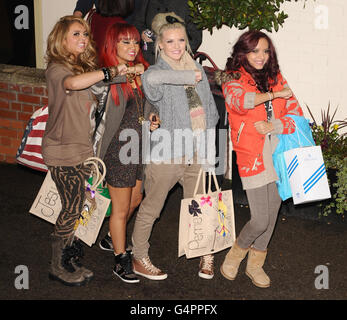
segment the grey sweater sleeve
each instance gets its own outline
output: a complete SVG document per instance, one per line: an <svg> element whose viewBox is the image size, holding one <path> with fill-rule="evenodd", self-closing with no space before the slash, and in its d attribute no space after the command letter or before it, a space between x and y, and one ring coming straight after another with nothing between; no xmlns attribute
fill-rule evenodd
<svg viewBox="0 0 347 320"><path fill-rule="evenodd" d="M195 72L191 70L186 71L186 70L179 71L175 70L150 70L150 67L141 77L143 86L147 97L149 101L155 102L161 100L163 96L164 90L164 85L195 85Z"/></svg>
<svg viewBox="0 0 347 320"><path fill-rule="evenodd" d="M174 70L151 70L147 75L146 79L150 85L154 86L163 85L161 84L182 85L194 85L195 83L195 72L191 70L184 70L180 71Z"/></svg>

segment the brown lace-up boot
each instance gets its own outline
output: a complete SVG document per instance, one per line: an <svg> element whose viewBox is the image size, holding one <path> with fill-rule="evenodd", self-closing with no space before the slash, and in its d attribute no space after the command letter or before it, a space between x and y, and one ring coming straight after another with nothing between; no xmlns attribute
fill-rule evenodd
<svg viewBox="0 0 347 320"><path fill-rule="evenodd" d="M69 238L60 237L52 234L52 256L50 269L49 274L49 279L59 281L65 285L70 286L80 286L85 284L86 280L82 273L81 269L77 269L73 266L72 259L71 255L68 248Z"/></svg>

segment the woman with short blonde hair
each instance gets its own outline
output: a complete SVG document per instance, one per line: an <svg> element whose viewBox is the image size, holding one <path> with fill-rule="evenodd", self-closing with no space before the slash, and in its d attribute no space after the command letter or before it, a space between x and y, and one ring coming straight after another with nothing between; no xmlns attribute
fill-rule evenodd
<svg viewBox="0 0 347 320"><path fill-rule="evenodd" d="M148 68L141 77L145 95L148 101L154 105L159 112L161 126L154 134L169 136L169 140L164 142L170 147L163 152L162 156L153 152L150 163L146 165L145 172L146 178L144 182L145 196L140 206L136 219L132 237L134 258L133 263L135 273L151 280L163 280L167 278L167 274L152 264L148 254L149 248L149 239L155 220L159 217L170 189L178 182L182 185L185 199L192 197L199 173L203 162L200 157L205 141L207 130L214 130L219 117L206 75L201 65L194 61L189 52L190 48L183 20L172 12L159 14L155 17L152 24L152 28L157 37L156 45L158 54L156 63ZM199 277L206 279L212 279L214 275L214 255L201 256L198 273ZM187 135L181 145L175 141L175 135L184 130ZM153 151L158 147L160 139L153 139L151 145ZM202 191L202 184L200 184L198 193Z"/></svg>
<svg viewBox="0 0 347 320"><path fill-rule="evenodd" d="M173 12L171 12L170 15L164 14L157 14L154 18L152 22L151 28L155 33L157 35L155 43L155 58L157 59L159 55L160 51L159 44L163 37L163 33L167 30L171 30L179 28L179 29L183 29L186 43L186 51L192 55L192 51L189 43L187 34L184 21L178 16Z"/></svg>

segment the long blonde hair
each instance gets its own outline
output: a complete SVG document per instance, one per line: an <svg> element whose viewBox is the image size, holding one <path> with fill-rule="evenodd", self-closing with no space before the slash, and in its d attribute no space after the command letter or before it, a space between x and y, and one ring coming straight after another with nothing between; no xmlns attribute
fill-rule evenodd
<svg viewBox="0 0 347 320"><path fill-rule="evenodd" d="M78 74L89 71L94 71L97 67L97 57L92 38L90 32L90 28L87 22L81 18L73 16L64 16L56 23L49 35L47 41L47 47L45 59L47 64L54 62L62 64L72 71L73 73ZM64 41L71 25L76 22L82 25L86 30L89 35L89 39L88 44L84 52L77 57L75 57L64 47Z"/></svg>
<svg viewBox="0 0 347 320"><path fill-rule="evenodd" d="M184 20L173 12L168 12L166 13L159 13L153 18L151 28L154 32L156 36L155 47L155 58L156 60L160 52L159 44L162 40L163 33L167 30L172 29L181 29L184 31L184 35L186 43L186 50L192 55L192 51L189 43L187 34L184 22Z"/></svg>

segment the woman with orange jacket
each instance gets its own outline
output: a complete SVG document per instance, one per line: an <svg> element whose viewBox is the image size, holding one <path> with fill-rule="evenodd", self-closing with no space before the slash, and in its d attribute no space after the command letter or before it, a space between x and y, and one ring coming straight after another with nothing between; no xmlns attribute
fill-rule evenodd
<svg viewBox="0 0 347 320"><path fill-rule="evenodd" d="M302 109L282 75L279 68L276 52L271 40L265 33L258 31L249 31L242 34L234 46L232 55L227 62L226 73L221 73L219 81L221 82L231 129L231 141L237 157L237 164L243 187L246 191L251 213L251 218L241 231L234 244L226 256L221 268L222 275L230 280L234 280L241 262L248 253L246 272L256 286L265 288L270 286L270 279L263 269L269 243L272 236L281 202L277 189L276 182L278 178L272 160L272 153L275 149L278 142L276 134L289 134L295 132L295 124L288 114L303 116Z"/></svg>

